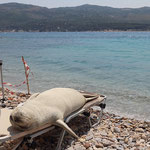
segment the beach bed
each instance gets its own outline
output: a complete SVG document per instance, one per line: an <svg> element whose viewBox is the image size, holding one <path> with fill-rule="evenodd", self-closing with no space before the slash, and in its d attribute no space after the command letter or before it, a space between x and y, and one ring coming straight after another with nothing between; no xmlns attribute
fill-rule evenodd
<svg viewBox="0 0 150 150"><path fill-rule="evenodd" d="M43 134L55 128L55 126L51 126L50 124L46 124L38 128L27 131L19 131L14 129L11 125L10 120L9 122L9 117L12 111L11 109L5 108L3 109L1 109L0 124L0 143L10 140L20 139L20 141L14 148L14 150L16 149L20 149L18 148L24 144L22 143L31 143L27 145L33 146L32 144L33 138ZM103 112L103 108L104 110L106 103L105 105L106 96L100 95L93 93L86 92L80 91L87 99L93 97L93 100L92 100L88 102L80 109L74 112L65 118L65 122L67 123L72 119L80 114L84 114L88 118L90 126L93 127L100 123L100 119L101 119ZM92 124L91 119L92 118L91 115L91 113L93 113L88 110L94 106L97 106L102 109L98 116L97 122L94 124ZM59 150L61 149L61 145L65 134L65 130L62 129L58 143L56 149Z"/></svg>

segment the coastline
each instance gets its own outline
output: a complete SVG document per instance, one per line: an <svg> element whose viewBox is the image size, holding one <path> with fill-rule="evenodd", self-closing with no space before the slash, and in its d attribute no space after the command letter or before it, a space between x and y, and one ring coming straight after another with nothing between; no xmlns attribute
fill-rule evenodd
<svg viewBox="0 0 150 150"><path fill-rule="evenodd" d="M32 30L28 31L20 30L19 31L15 30L3 30L5 31L0 31L0 33L20 33L24 32L31 33L38 33L42 32L40 33L49 32L150 32L150 30L104 30L94 31L90 30L86 31L46 31Z"/></svg>
<svg viewBox="0 0 150 150"><path fill-rule="evenodd" d="M87 149L92 150L121 149L121 150L125 149L126 150L133 149L133 150L137 149L142 150L150 150L150 122L143 121L137 120L134 118L121 117L117 115L106 112L105 112L103 116L102 120L100 124L94 128L90 128L87 121L87 118L86 118L82 116L77 117L70 122L69 125L79 136L82 140L82 142L73 139L70 135L66 134L62 147L63 150L79 150L79 149L83 150ZM56 128L55 130L35 138L35 142L37 143L37 149L44 149L49 148L54 149L57 143L57 138L58 140L60 128ZM14 92L7 90L5 90L5 96L7 100L1 108L6 106L7 107L11 109L15 108L19 103L25 102L28 97L30 97L26 94L21 92ZM17 141L9 141L0 145L0 149L3 148L8 150L13 148L13 147L16 142ZM0 99L2 98L1 89L0 90ZM24 145L23 149L27 149L25 147Z"/></svg>

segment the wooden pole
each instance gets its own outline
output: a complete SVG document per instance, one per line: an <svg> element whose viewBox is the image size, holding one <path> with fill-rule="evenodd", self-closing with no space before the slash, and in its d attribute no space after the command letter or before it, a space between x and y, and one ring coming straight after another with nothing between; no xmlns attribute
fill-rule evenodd
<svg viewBox="0 0 150 150"><path fill-rule="evenodd" d="M22 59L24 66L25 71L26 81L28 93L29 96L30 94L29 84L27 72L25 65L24 61L25 63L24 58L22 55Z"/></svg>
<svg viewBox="0 0 150 150"><path fill-rule="evenodd" d="M0 67L1 75L1 79L2 91L2 96L3 96L1 100L3 103L5 100L4 91L3 80L2 67L2 60L0 60Z"/></svg>

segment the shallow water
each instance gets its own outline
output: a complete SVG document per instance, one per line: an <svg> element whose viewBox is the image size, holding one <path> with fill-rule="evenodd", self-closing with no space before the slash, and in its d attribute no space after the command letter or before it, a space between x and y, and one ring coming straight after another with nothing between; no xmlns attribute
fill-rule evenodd
<svg viewBox="0 0 150 150"><path fill-rule="evenodd" d="M150 53L150 32L73 32L51 32L49 33L0 33L0 57L3 61L3 73L5 82L10 82L13 84L18 84L25 80L23 63L21 61L21 56L24 56L34 75L35 76L30 75L30 86L31 92L39 92L56 87L67 87L100 93L107 96L107 109L108 111L143 119L150 120ZM26 86L24 85L14 90L25 91L26 93Z"/></svg>

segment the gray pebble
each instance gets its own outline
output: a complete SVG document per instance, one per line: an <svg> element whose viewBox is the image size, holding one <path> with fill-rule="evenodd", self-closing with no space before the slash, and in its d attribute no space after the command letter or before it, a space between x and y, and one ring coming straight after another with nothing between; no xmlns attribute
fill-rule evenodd
<svg viewBox="0 0 150 150"><path fill-rule="evenodd" d="M120 128L116 127L114 127L114 132L119 133L120 133Z"/></svg>
<svg viewBox="0 0 150 150"><path fill-rule="evenodd" d="M93 135L89 135L86 137L86 141L90 141L89 140L93 139Z"/></svg>

